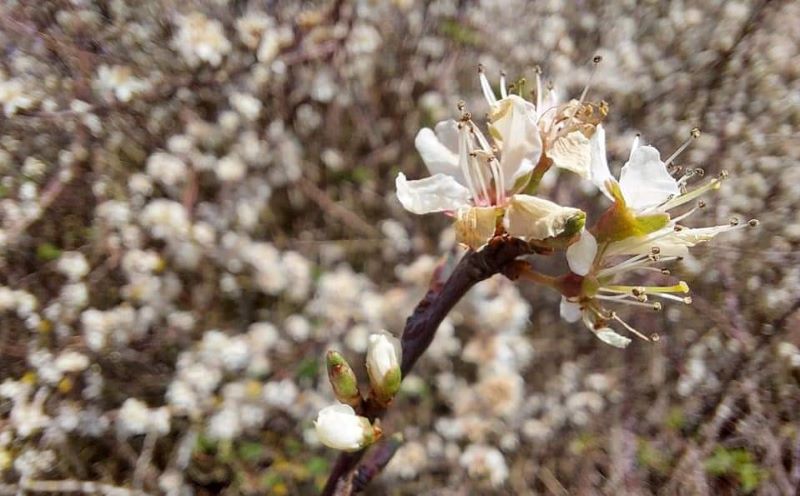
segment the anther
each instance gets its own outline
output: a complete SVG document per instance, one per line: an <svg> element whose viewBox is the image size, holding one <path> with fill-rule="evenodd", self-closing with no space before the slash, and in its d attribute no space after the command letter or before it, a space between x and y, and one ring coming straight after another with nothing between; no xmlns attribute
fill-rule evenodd
<svg viewBox="0 0 800 496"><path fill-rule="evenodd" d="M734 217L729 220L729 224L732 226L738 226L740 222L738 218L736 217Z"/></svg>
<svg viewBox="0 0 800 496"><path fill-rule="evenodd" d="M705 201L701 200L700 199L697 203L697 208L702 209L706 207L706 205Z"/></svg>
<svg viewBox="0 0 800 496"><path fill-rule="evenodd" d="M484 67L482 63L479 63L478 66L478 71L479 73L483 73L484 71Z"/></svg>
<svg viewBox="0 0 800 496"><path fill-rule="evenodd" d="M704 169L700 168L696 168L695 170L694 168L694 173L700 177L703 177L705 173Z"/></svg>
<svg viewBox="0 0 800 496"><path fill-rule="evenodd" d="M661 270L661 274L663 275L667 275L667 276L671 274L670 270L665 268L662 268Z"/></svg>
<svg viewBox="0 0 800 496"><path fill-rule="evenodd" d="M726 169L719 172L718 178L721 180L727 179L728 175L729 175Z"/></svg>
<svg viewBox="0 0 800 496"><path fill-rule="evenodd" d="M661 249L657 246L653 246L651 249L651 253L654 255L656 255L660 254Z"/></svg>
<svg viewBox="0 0 800 496"><path fill-rule="evenodd" d="M463 111L465 109L466 103L464 100L459 100L457 103L457 107L459 111Z"/></svg>
<svg viewBox="0 0 800 496"><path fill-rule="evenodd" d="M658 342L660 339L660 335L656 333L654 333L650 335L650 339L654 342Z"/></svg>
<svg viewBox="0 0 800 496"><path fill-rule="evenodd" d="M683 302L688 305L691 304L692 304L693 300L691 296L688 296L683 298Z"/></svg>
<svg viewBox="0 0 800 496"><path fill-rule="evenodd" d="M669 158L665 160L665 164L669 164L681 153L688 147L692 140L697 139L700 135L699 129L695 127L690 132L690 136Z"/></svg>
<svg viewBox="0 0 800 496"><path fill-rule="evenodd" d="M653 310L657 311L661 311L662 309L662 304L659 302L655 302L651 305L653 306Z"/></svg>
<svg viewBox="0 0 800 496"><path fill-rule="evenodd" d="M592 61L593 61L594 64L599 64L602 60L602 56L598 55L597 55L595 56L594 56Z"/></svg>
<svg viewBox="0 0 800 496"><path fill-rule="evenodd" d="M757 227L759 224L759 220L755 219L752 219L748 221L748 225L751 227Z"/></svg>

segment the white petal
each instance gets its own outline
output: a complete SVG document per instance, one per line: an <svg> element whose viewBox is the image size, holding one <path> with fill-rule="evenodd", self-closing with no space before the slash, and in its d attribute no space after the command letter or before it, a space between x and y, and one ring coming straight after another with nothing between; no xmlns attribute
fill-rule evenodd
<svg viewBox="0 0 800 496"><path fill-rule="evenodd" d="M578 131L573 131L567 135L557 139L553 144L552 149L548 152L548 156L553 160L553 164L557 167L571 171L579 175L583 178L589 178L591 173L591 147L590 140L585 137L584 134Z"/></svg>
<svg viewBox="0 0 800 496"><path fill-rule="evenodd" d="M431 175L441 173L453 176L463 185L463 175L458 162L458 146L457 123L453 120L439 122L436 126L436 133L428 128L424 128L419 131L415 139L415 146Z"/></svg>
<svg viewBox="0 0 800 496"><path fill-rule="evenodd" d="M590 178L599 190L610 199L614 200L606 188L606 181L610 180L614 180L610 172L607 161L605 141L605 132L603 126L599 124L596 127L595 132L590 141L591 153Z"/></svg>
<svg viewBox="0 0 800 496"><path fill-rule="evenodd" d="M566 229L568 221L574 217L582 214L581 210L569 207L563 207L553 202L529 195L518 194L511 197L504 219L504 226L509 235L528 240L539 240L559 235Z"/></svg>
<svg viewBox="0 0 800 496"><path fill-rule="evenodd" d="M512 95L499 101L492 111L490 118L490 128L492 136L501 152L500 164L506 183L507 189L511 187L516 179L531 171L538 162L541 155L542 147L541 137L536 122L536 112L534 106L529 102L516 95Z"/></svg>
<svg viewBox="0 0 800 496"><path fill-rule="evenodd" d="M369 429L369 422L366 418L357 416L354 411L349 405L341 404L336 404L324 408L320 411L314 424L317 435L321 443L331 448L349 451L360 449L363 445Z"/></svg>
<svg viewBox="0 0 800 496"><path fill-rule="evenodd" d="M445 174L437 174L425 179L409 181L403 173L399 173L396 179L396 193L399 200L406 209L417 214L446 211L455 211L464 206L468 206L470 198L469 190L452 177Z"/></svg>
<svg viewBox="0 0 800 496"><path fill-rule="evenodd" d="M632 340L615 332L609 328L602 328L595 331L596 336L601 340L606 343L612 346L619 348L626 348Z"/></svg>
<svg viewBox="0 0 800 496"><path fill-rule="evenodd" d="M657 205L665 201L670 197L680 194L677 182L669 173L666 166L660 159L659 152L652 146L640 146L632 151L630 160L622 167L620 178L620 187L628 207L638 210Z"/></svg>
<svg viewBox="0 0 800 496"><path fill-rule="evenodd" d="M568 247L566 251L566 258L571 271L578 275L585 276L591 270L597 251L597 242L593 235L589 232L585 230L582 232L579 240Z"/></svg>
<svg viewBox="0 0 800 496"><path fill-rule="evenodd" d="M574 302L570 302L567 298L562 296L560 304L560 316L566 321L571 323L576 322L581 319L582 313L580 304Z"/></svg>

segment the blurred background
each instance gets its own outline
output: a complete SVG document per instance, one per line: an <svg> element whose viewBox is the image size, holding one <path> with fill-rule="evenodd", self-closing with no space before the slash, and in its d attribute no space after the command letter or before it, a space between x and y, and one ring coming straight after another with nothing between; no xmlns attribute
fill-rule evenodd
<svg viewBox="0 0 800 496"><path fill-rule="evenodd" d="M482 63L493 82L504 69L510 80L533 80L537 64L563 100L578 96L588 80L594 54L603 56L588 97L610 103L607 124L611 169L619 168L636 133L668 155L698 126L704 132L678 162L731 177L693 220L694 225L725 223L732 217L761 219L759 230L737 230L695 250L672 272L692 285L694 304L668 306L663 313L622 313L637 328L662 335L659 343L635 342L624 351L605 346L582 327L559 321L557 293L496 277L477 285L448 317L383 422L386 433L402 432L406 442L367 494L795 494L800 483L800 327L796 313L800 300L800 3L788 1L455 1L170 1L8 0L0 6L0 466L0 494L50 494L73 490L102 494L315 494L338 454L318 444L312 422L319 408L334 401L322 359L327 349L341 349L364 379L366 335L384 328L397 336L439 261L457 251L447 217L405 213L393 193L398 170L415 179L426 173L412 143L418 129L455 115L460 98L477 117L488 111L480 96L476 67ZM605 203L578 177L552 172L543 193L552 200L596 213ZM559 256L535 260L554 273L566 265Z"/></svg>

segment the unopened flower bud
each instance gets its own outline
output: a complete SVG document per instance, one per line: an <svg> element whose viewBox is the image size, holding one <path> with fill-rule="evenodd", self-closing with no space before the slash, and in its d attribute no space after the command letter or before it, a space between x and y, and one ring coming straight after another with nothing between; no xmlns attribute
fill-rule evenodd
<svg viewBox="0 0 800 496"><path fill-rule="evenodd" d="M341 402L353 406L357 406L361 400L356 376L352 369L344 357L338 352L332 350L328 352L326 357L328 376L336 397Z"/></svg>
<svg viewBox="0 0 800 496"><path fill-rule="evenodd" d="M379 426L373 426L366 417L356 415L352 407L345 404L338 404L325 407L319 413L315 425L316 434L321 443L331 448L346 451L356 451L364 448L375 442L382 435Z"/></svg>
<svg viewBox="0 0 800 496"><path fill-rule="evenodd" d="M372 387L376 398L383 403L388 403L394 396L400 388L401 378L400 362L401 358L401 346L397 339L387 334L373 334L369 336L366 364Z"/></svg>

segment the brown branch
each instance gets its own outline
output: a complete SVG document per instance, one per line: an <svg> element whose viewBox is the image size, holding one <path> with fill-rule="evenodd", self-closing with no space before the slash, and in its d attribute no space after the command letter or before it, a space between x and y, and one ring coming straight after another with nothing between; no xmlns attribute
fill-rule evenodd
<svg viewBox="0 0 800 496"><path fill-rule="evenodd" d="M533 253L533 248L525 242L515 238L503 237L495 237L480 251L467 253L460 261L444 283L437 281L435 276L430 290L418 304L406 323L401 339L402 353L401 371L404 378L408 375L417 361L431 343L440 324L455 305L474 285L496 274L504 274L508 277L514 277L513 262L520 256ZM367 450L351 453L342 453L337 460L321 493L322 496L349 495L353 489L352 473ZM367 401L361 414L372 420L380 418L387 410L376 402ZM377 470L372 476L377 475Z"/></svg>

